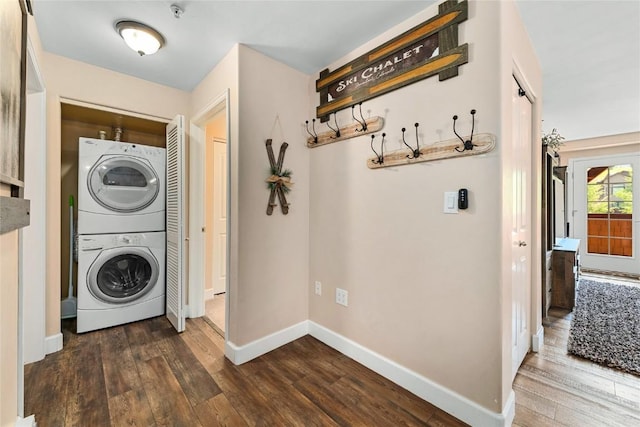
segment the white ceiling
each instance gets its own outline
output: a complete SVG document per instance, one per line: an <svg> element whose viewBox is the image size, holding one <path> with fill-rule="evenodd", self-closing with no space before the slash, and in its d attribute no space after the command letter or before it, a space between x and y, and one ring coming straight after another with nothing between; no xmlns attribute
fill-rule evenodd
<svg viewBox="0 0 640 427"><path fill-rule="evenodd" d="M301 1L221 1L147 0L143 1L57 0L32 0L37 27L45 50L63 56L190 92L236 43L243 43L301 71L313 75L355 48L435 2L431 0L415 1ZM596 1L516 0L542 65L544 82L543 128L546 132L556 127L568 140L640 131L640 0ZM165 36L166 46L154 55L140 57L126 46L114 29L115 22L123 19L136 20L153 27ZM179 20L173 17L170 4L178 4L185 12Z"/></svg>

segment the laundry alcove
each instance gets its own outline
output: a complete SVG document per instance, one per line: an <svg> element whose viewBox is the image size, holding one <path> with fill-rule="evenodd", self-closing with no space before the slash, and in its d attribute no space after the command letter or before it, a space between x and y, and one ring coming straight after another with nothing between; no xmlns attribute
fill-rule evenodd
<svg viewBox="0 0 640 427"><path fill-rule="evenodd" d="M121 112L110 108L93 108L88 104L62 101L61 106L61 152L60 156L61 166L61 191L60 210L61 216L60 239L60 261L61 299L67 298L69 278L69 196L73 196L77 201L78 179L78 141L80 137L99 138L101 131L105 132L105 139L115 140L116 128L121 130L120 141L165 148L166 142L166 129L167 121L130 113ZM73 284L77 291L77 264L74 263ZM77 202L74 207L74 217L77 222Z"/></svg>

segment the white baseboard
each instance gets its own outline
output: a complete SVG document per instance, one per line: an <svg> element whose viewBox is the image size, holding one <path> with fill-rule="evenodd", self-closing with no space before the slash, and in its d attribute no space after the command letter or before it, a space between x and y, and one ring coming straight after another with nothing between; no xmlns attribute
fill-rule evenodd
<svg viewBox="0 0 640 427"><path fill-rule="evenodd" d="M304 321L297 324L254 341L242 346L238 346L229 341L225 345L225 354L227 358L237 365L239 365L249 361L308 334L308 321Z"/></svg>
<svg viewBox="0 0 640 427"><path fill-rule="evenodd" d="M229 341L225 345L225 356L238 366L308 334L358 362L416 395L461 420L473 426L494 427L506 427L511 425L515 415L515 396L512 390L501 413L495 413L463 396L436 383L359 344L312 321L304 321L242 346L238 346Z"/></svg>
<svg viewBox="0 0 640 427"><path fill-rule="evenodd" d="M206 301L210 300L214 298L215 293L213 288L209 289L205 289L204 294L204 300Z"/></svg>
<svg viewBox="0 0 640 427"><path fill-rule="evenodd" d="M45 355L50 354L62 350L63 346L63 337L62 332L54 335L45 337Z"/></svg>
<svg viewBox="0 0 640 427"><path fill-rule="evenodd" d="M37 425L34 415L31 415L25 418L18 417L15 424L15 427L36 427Z"/></svg>
<svg viewBox="0 0 640 427"><path fill-rule="evenodd" d="M535 335L532 336L532 351L537 353L541 350L544 345L544 326L540 325L538 330Z"/></svg>
<svg viewBox="0 0 640 427"><path fill-rule="evenodd" d="M502 413L504 417L504 422L503 426L511 426L515 417L515 394L512 388Z"/></svg>
<svg viewBox="0 0 640 427"><path fill-rule="evenodd" d="M309 334L319 340L397 384L423 399L465 422L474 426L499 427L510 426L515 414L515 400L513 390L502 413L495 413L460 395L410 370L383 356L372 351L353 341L309 320Z"/></svg>

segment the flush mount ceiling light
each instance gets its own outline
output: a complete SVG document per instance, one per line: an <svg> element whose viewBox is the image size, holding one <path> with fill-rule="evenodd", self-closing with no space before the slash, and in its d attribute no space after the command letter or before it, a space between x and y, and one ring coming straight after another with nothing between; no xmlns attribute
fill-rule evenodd
<svg viewBox="0 0 640 427"><path fill-rule="evenodd" d="M115 27L117 31L129 47L135 51L141 56L150 55L158 51L165 43L163 36L159 32L152 28L141 23L133 21L124 20L116 23Z"/></svg>

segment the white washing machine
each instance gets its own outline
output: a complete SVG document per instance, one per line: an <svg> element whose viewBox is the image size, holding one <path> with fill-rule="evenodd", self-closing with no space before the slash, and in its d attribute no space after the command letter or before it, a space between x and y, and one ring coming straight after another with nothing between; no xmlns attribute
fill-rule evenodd
<svg viewBox="0 0 640 427"><path fill-rule="evenodd" d="M149 233L137 233L94 235L78 235L78 287L77 332L81 333L140 320L165 314L165 295L166 283L165 278L166 232L151 232Z"/></svg>
<svg viewBox="0 0 640 427"><path fill-rule="evenodd" d="M165 231L166 152L164 148L105 140L86 138L79 138L78 187L78 234L95 234L161 231Z"/></svg>

